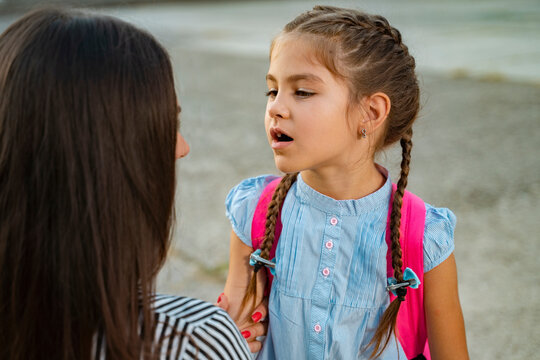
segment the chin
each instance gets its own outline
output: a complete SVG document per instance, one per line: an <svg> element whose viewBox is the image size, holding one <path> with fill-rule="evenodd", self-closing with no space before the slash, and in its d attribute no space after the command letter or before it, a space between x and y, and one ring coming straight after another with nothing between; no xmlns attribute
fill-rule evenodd
<svg viewBox="0 0 540 360"><path fill-rule="evenodd" d="M284 173L291 173L300 172L302 169L299 168L297 164L295 164L289 160L285 159L281 156L277 155L274 156L275 164L276 168L280 171Z"/></svg>

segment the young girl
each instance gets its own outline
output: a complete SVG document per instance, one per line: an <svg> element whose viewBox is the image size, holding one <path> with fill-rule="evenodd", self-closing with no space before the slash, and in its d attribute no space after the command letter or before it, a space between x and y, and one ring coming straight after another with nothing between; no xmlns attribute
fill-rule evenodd
<svg viewBox="0 0 540 360"><path fill-rule="evenodd" d="M419 89L415 71L415 61L402 41L400 33L382 17L340 8L318 6L291 21L272 43L267 81L269 91L265 119L265 127L277 168L286 174L280 182L268 207L265 238L262 243L260 257L267 259L273 241L276 219L280 215L282 229L275 256L275 276L269 297L269 326L267 339L258 357L264 359L354 359L358 358L405 359L405 354L395 335L394 328L400 304L408 298L404 287L397 291L397 297L391 304L387 287L387 246L385 240L388 214L390 205L391 266L396 283L408 284L404 278L400 237L401 206L408 177L412 143L412 125L419 110ZM424 303L431 356L435 359L468 359L464 326L458 295L453 238L455 218L450 210L425 204L426 211L423 235ZM240 324L249 312L252 300L261 301L261 283L256 293L248 284L261 263L251 266L248 260L253 251L251 235L252 219L262 191L276 177L262 176L245 180L235 187L227 197L227 213L232 224L230 266L225 292L231 302L230 313ZM399 141L402 148L401 174L391 203L392 183L386 170L374 162L375 153Z"/></svg>

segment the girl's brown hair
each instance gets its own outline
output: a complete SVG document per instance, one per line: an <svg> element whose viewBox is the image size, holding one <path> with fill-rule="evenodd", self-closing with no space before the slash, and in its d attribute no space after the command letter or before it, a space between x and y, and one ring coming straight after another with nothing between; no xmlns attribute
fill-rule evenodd
<svg viewBox="0 0 540 360"><path fill-rule="evenodd" d="M12 24L0 37L0 359L89 359L95 348L96 333L103 333L106 358L129 359L153 357L151 330L154 325L151 302L156 273L163 263L169 246L175 183L175 149L178 109L170 61L167 53L151 35L117 19L70 10L44 9L29 14Z"/></svg>
<svg viewBox="0 0 540 360"><path fill-rule="evenodd" d="M391 100L391 109L387 118L383 136L375 146L375 150L379 150L392 144L399 140L402 148L401 172L393 200L390 225L392 265L395 277L398 282L403 280L402 263L402 253L399 241L400 235L401 206L409 172L412 143L412 125L418 114L420 93L415 70L415 61L402 41L400 32L389 24L383 16L367 14L359 11L326 6L316 6L310 11L303 13L287 24L282 32L273 42L271 51L282 36L298 36L311 42L319 61L335 75L345 80L349 87L352 102L358 101L364 97L379 92L385 93ZM378 357L385 349L395 328L396 320L400 305L406 295L402 291L386 310L369 346L373 346L371 357ZM262 255L266 255L273 243L276 216L289 188L296 178L296 174L285 176L279 185L269 207L265 239L262 244ZM255 297L255 277L254 275L244 302Z"/></svg>

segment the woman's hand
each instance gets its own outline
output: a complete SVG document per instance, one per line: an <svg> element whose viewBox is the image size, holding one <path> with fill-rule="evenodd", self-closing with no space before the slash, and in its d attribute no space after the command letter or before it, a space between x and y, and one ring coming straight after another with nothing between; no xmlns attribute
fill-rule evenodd
<svg viewBox="0 0 540 360"><path fill-rule="evenodd" d="M220 297L217 305L225 309L247 340L252 352L260 351L262 343L255 338L267 334L267 322L265 321L268 310L268 304L263 295L266 283L266 271L263 269L257 273L257 295L253 302L250 301L246 306L242 307L242 301L250 283L253 272L253 268L249 263L249 258L254 249L242 242L240 238L232 231L230 241L229 270L224 292ZM257 304L253 309L251 304Z"/></svg>
<svg viewBox="0 0 540 360"><path fill-rule="evenodd" d="M257 337L266 335L268 327L268 322L266 318L268 310L268 306L267 299L264 299L254 310L249 321L244 321L240 324L237 323L238 328L240 329L241 333L247 341L251 352L254 353L259 351L262 346L262 342L257 340ZM217 302L215 305L227 311L229 308L229 299L223 292L219 297Z"/></svg>

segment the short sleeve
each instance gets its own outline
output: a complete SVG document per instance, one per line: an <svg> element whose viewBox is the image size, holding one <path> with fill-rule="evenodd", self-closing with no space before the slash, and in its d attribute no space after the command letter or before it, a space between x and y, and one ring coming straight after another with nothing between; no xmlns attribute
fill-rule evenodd
<svg viewBox="0 0 540 360"><path fill-rule="evenodd" d="M428 272L446 260L454 250L454 231L456 223L456 217L449 209L443 208L436 208L426 203L426 216L424 234L424 272Z"/></svg>
<svg viewBox="0 0 540 360"><path fill-rule="evenodd" d="M233 188L231 190L227 196L225 203L226 207L226 215L230 220L234 233L247 245L252 247L251 236L251 225L254 213L260 196L264 188L273 180L278 176L266 175L261 176L245 179Z"/></svg>

